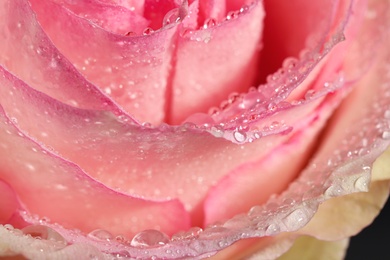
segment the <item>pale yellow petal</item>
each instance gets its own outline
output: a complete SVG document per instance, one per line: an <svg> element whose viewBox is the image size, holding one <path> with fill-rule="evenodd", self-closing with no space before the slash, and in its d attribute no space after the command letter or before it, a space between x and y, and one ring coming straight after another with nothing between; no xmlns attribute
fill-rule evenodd
<svg viewBox="0 0 390 260"><path fill-rule="evenodd" d="M297 260L295 259L304 260L310 260L314 259L319 260L336 260L343 259L345 255L348 245L349 239L345 239L337 241L324 241L308 236L302 236L296 240L293 246L286 253L281 256L278 260Z"/></svg>
<svg viewBox="0 0 390 260"><path fill-rule="evenodd" d="M310 222L305 227L298 231L298 233L310 235L323 240L337 240L357 234L365 227L369 225L380 212L384 205L389 195L389 181L380 181L371 183L369 192L366 192L351 194L341 197L333 198L320 205L318 211Z"/></svg>
<svg viewBox="0 0 390 260"><path fill-rule="evenodd" d="M372 180L373 181L386 180L390 180L390 149L388 149L385 153L380 156L375 162L373 167Z"/></svg>

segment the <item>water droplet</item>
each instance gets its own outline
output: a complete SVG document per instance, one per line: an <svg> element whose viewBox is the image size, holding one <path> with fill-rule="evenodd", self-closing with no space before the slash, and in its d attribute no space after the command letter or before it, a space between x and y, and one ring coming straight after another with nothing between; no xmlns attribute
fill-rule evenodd
<svg viewBox="0 0 390 260"><path fill-rule="evenodd" d="M298 62L299 61L295 58L288 58L283 61L283 68L287 69L288 71L293 69L297 66Z"/></svg>
<svg viewBox="0 0 390 260"><path fill-rule="evenodd" d="M364 192L368 191L368 187L370 178L369 175L365 174L357 179L354 184L355 188L359 191L364 191Z"/></svg>
<svg viewBox="0 0 390 260"><path fill-rule="evenodd" d="M52 241L60 242L62 246L66 246L67 243L64 237L63 237L57 232L53 229L43 225L30 225L21 229L24 234L29 235L34 238L39 239L51 240Z"/></svg>
<svg viewBox="0 0 390 260"><path fill-rule="evenodd" d="M168 243L169 241L169 237L165 234L159 231L155 230L145 230L135 235L131 242L131 246L140 247L151 247L162 246Z"/></svg>
<svg viewBox="0 0 390 260"><path fill-rule="evenodd" d="M88 238L89 237L96 240L101 240L110 241L113 237L113 235L109 232L105 230L100 229L96 229L88 234Z"/></svg>
<svg viewBox="0 0 390 260"><path fill-rule="evenodd" d="M343 190L343 188L337 184L334 184L332 185L328 188L326 189L325 194L326 197L336 197L341 195Z"/></svg>
<svg viewBox="0 0 390 260"><path fill-rule="evenodd" d="M143 35L149 35L153 33L154 31L152 28L148 27L145 29L144 28Z"/></svg>
<svg viewBox="0 0 390 260"><path fill-rule="evenodd" d="M301 209L297 209L285 217L284 221L289 230L290 231L295 230L299 228L303 225L308 221L308 218L305 212Z"/></svg>
<svg viewBox="0 0 390 260"><path fill-rule="evenodd" d="M386 119L390 119L390 110L386 110L384 114L384 116Z"/></svg>
<svg viewBox="0 0 390 260"><path fill-rule="evenodd" d="M314 97L315 93L315 91L313 90L308 90L305 95L305 99L308 100L312 99Z"/></svg>
<svg viewBox="0 0 390 260"><path fill-rule="evenodd" d="M163 21L163 26L170 25L168 24L178 23L180 21L179 10L180 9L176 8L171 10L164 16Z"/></svg>
<svg viewBox="0 0 390 260"><path fill-rule="evenodd" d="M216 20L212 18L207 18L209 19L206 19L204 23L203 28L206 29L213 27L217 24Z"/></svg>
<svg viewBox="0 0 390 260"><path fill-rule="evenodd" d="M382 134L382 138L386 140L390 139L390 131L383 131Z"/></svg>
<svg viewBox="0 0 390 260"><path fill-rule="evenodd" d="M228 243L225 241L220 241L219 240L218 245L220 248L224 248L228 246Z"/></svg>
<svg viewBox="0 0 390 260"><path fill-rule="evenodd" d="M131 255L128 251L124 250L122 251L121 251L115 254L116 257L119 258L130 258L131 256Z"/></svg>
<svg viewBox="0 0 390 260"><path fill-rule="evenodd" d="M268 236L273 235L280 232L280 228L279 225L275 224L271 224L266 228L265 232L265 236L266 235Z"/></svg>
<svg viewBox="0 0 390 260"><path fill-rule="evenodd" d="M235 19L238 17L239 13L239 11L232 11L228 12L228 13L226 17L226 20L230 20Z"/></svg>
<svg viewBox="0 0 390 260"><path fill-rule="evenodd" d="M235 131L233 134L234 138L237 142L241 143L245 142L247 135L246 137L246 133L239 131Z"/></svg>
<svg viewBox="0 0 390 260"><path fill-rule="evenodd" d="M125 36L134 36L137 34L134 32L130 31L126 33Z"/></svg>
<svg viewBox="0 0 390 260"><path fill-rule="evenodd" d="M211 132L214 136L219 138L224 136L224 131L222 127L218 125L211 127L210 132L211 130Z"/></svg>
<svg viewBox="0 0 390 260"><path fill-rule="evenodd" d="M242 13L243 13L249 10L249 6L248 5L244 5L240 8L239 12Z"/></svg>

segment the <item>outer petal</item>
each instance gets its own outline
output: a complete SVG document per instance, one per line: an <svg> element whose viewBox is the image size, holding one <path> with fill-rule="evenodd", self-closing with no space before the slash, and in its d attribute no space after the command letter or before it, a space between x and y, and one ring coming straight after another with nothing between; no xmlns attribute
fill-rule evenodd
<svg viewBox="0 0 390 260"><path fill-rule="evenodd" d="M5 115L4 111L0 111L0 138L1 142L0 151L0 178L8 183L8 188L2 184L3 198L9 198L8 203L1 202L2 218L10 217L16 210L13 193L14 191L20 201L28 211L41 217L47 217L55 222L62 223L67 227L73 229L77 228L85 232L91 231L97 228L102 228L117 234L126 234L130 236L143 229L161 229L168 233L172 233L182 229L189 228L189 218L181 203L175 200L169 201L154 202L128 196L111 190L102 184L89 177L78 167L60 157L54 155L49 151L21 133ZM2 219L3 224L8 219Z"/></svg>
<svg viewBox="0 0 390 260"><path fill-rule="evenodd" d="M129 113L142 122L146 121L157 124L162 122L165 117L165 98L172 59L174 37L178 24L171 24L155 32L151 28L143 35L129 36L113 34L104 30L60 5L49 1L32 1L34 10L43 28L55 45L79 70L87 79L95 84L103 91L109 95ZM160 17L161 12L169 10L173 7L177 7L173 1L164 1L159 5L151 3L144 6L150 9L147 13L156 15ZM162 17L156 20L159 24L158 28L153 25L154 19L151 26L157 30L161 26L165 12Z"/></svg>
<svg viewBox="0 0 390 260"><path fill-rule="evenodd" d="M197 112L207 112L210 107L217 105L225 99L231 92L244 92L252 85L257 69L259 47L262 33L262 22L264 15L264 10L260 1L256 1L250 7L246 6L230 15L227 20L220 22L216 20L207 20L203 28L196 30L189 29L183 32L178 40L174 75L172 81L172 92L169 122L175 124L179 124L190 115Z"/></svg>
<svg viewBox="0 0 390 260"><path fill-rule="evenodd" d="M301 237L297 239L297 240L289 251L279 258L277 260L291 260L295 259L308 260L312 259L325 260L339 260L344 259L346 250L348 245L348 239L344 239L339 241L333 241L329 242L325 241L317 240L311 237Z"/></svg>
<svg viewBox="0 0 390 260"><path fill-rule="evenodd" d="M13 1L1 1L0 29L3 36L0 46L2 55L0 57L1 65L9 70L32 87L49 95L64 103L77 107L90 109L105 110L120 112L121 110L108 98L103 94L94 86L84 79L63 55L56 49L43 31L36 19L27 1L21 0Z"/></svg>

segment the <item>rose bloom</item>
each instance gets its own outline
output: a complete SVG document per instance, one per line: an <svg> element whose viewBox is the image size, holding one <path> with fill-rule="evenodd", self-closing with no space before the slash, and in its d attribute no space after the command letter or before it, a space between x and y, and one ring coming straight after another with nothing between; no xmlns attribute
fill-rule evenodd
<svg viewBox="0 0 390 260"><path fill-rule="evenodd" d="M0 255L32 259L198 259L208 257L219 259L339 259L344 257L349 238L371 223L388 198L390 177L389 154L384 153L390 143L390 2L383 0L316 0L238 0L234 1L192 0L2 0L0 10L0 195Z"/></svg>

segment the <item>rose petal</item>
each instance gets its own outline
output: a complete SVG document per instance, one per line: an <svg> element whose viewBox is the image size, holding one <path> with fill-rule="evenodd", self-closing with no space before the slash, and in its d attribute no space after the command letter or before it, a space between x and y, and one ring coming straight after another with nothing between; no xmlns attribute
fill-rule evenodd
<svg viewBox="0 0 390 260"><path fill-rule="evenodd" d="M206 112L212 106L218 104L234 91L240 92L248 89L252 83L256 70L258 47L262 30L262 20L264 13L261 2L257 1L251 6L241 12L237 11L234 18L221 22L208 20L202 29L196 30L189 29L182 32L178 40L175 58L175 69L172 81L172 87L169 122L173 124L179 124L187 117L196 112Z"/></svg>
<svg viewBox="0 0 390 260"><path fill-rule="evenodd" d="M344 259L347 248L349 243L349 239L345 239L338 241L330 241L332 242L318 240L314 238L306 236L302 236L296 240L294 244L290 250L279 258L279 260L298 259L305 260L316 259L320 260L337 259ZM256 255L255 255L253 259L256 259Z"/></svg>
<svg viewBox="0 0 390 260"><path fill-rule="evenodd" d="M52 0L55 2L70 10L74 13L103 28L108 31L118 34L126 34L130 32L140 34L142 34L143 30L149 25L149 21L142 16L143 13L136 13L134 9L142 9L144 8L132 6L133 3L128 2L129 8L114 4L110 4L103 1L89 0L78 1L77 5L73 1L65 0Z"/></svg>
<svg viewBox="0 0 390 260"><path fill-rule="evenodd" d="M222 123L228 128L236 124L249 126L248 121L252 124L256 121L257 117L271 110L277 109L279 105L284 106L285 101L290 101L296 98L304 98L303 95L311 86L315 91L329 83L328 80L332 79L334 74L340 69L342 59L337 55L325 56L332 50L338 53L346 50L347 44L336 47L337 51L333 50L334 46L344 39L344 29L349 36L351 31L358 27L358 23L352 21L352 28L344 28L348 21L356 19L350 19L351 9L350 2L343 1L339 6L336 2L326 8L330 11L339 8L339 14L335 17L327 15L318 21L321 25L315 36L315 40L310 44L307 45L309 49L303 51L300 56L300 59L289 58L285 60L282 68L267 78L267 84L260 85L257 91L253 89L246 94L236 96L221 103L221 111L215 111L211 118L218 123ZM359 2L356 6L359 11L365 5ZM321 24L324 20L327 21L326 26ZM323 59L326 57L330 60L327 63ZM330 24L336 24L332 28ZM317 74L321 72L320 76ZM322 67L326 64L325 68Z"/></svg>
<svg viewBox="0 0 390 260"><path fill-rule="evenodd" d="M75 65L86 78L95 84L118 103L129 113L142 122L147 121L156 124L161 123L165 116L165 101L167 82L170 71L173 50L172 45L173 37L176 33L177 25L167 26L155 32L150 29L143 35L129 36L112 34L94 25L63 7L50 1L32 1L33 6L41 25L59 50ZM160 8L172 8L174 1L165 1L161 6L153 1L146 1L145 6L148 14L160 14ZM151 26L153 27L154 19Z"/></svg>
<svg viewBox="0 0 390 260"><path fill-rule="evenodd" d="M189 219L180 202L175 200L169 201L154 202L128 196L113 191L89 177L75 165L53 154L49 151L35 143L29 138L21 133L5 116L1 110L1 136L2 144L0 152L2 159L0 163L0 177L8 182L19 198L29 211L42 217L47 217L56 222L65 223L68 228L77 228L86 232L99 228L103 228L117 234L125 233L131 236L142 229L155 228L161 229L168 233L172 233L178 230L189 228Z"/></svg>
<svg viewBox="0 0 390 260"><path fill-rule="evenodd" d="M0 205L0 224L10 223L9 222L9 221L17 209L19 205L16 195L13 189L5 182L0 178L0 192L1 196Z"/></svg>
<svg viewBox="0 0 390 260"><path fill-rule="evenodd" d="M355 235L371 223L380 212L389 197L389 181L384 181L380 182L374 182L370 187L370 191L366 193L361 193L351 194L337 198L334 198L321 204L316 214L310 222L301 230L297 233L310 235L322 240L337 240ZM322 227L328 227L325 229Z"/></svg>
<svg viewBox="0 0 390 260"><path fill-rule="evenodd" d="M0 57L1 64L31 86L67 104L81 108L102 110L121 111L114 103L80 75L77 71L56 48L47 37L36 20L28 2L21 0L14 1L5 1L1 2L0 28L1 32L4 37L0 44L1 52L3 53Z"/></svg>
<svg viewBox="0 0 390 260"><path fill-rule="evenodd" d="M264 156L260 160L248 162L241 165L230 172L210 190L204 204L205 210L205 224L209 224L222 219L227 219L232 217L237 214L247 211L254 205L258 205L264 203L273 194L281 193L286 187L297 175L310 157L314 146L318 140L318 135L334 109L340 101L340 95L337 99L332 98L325 101L325 105L321 106L310 116L311 120L306 123L307 125L299 127L301 130L294 133L289 140L275 148L268 156ZM243 196L248 199L242 200ZM278 181L275 181L276 176Z"/></svg>
<svg viewBox="0 0 390 260"><path fill-rule="evenodd" d="M19 128L21 132L31 137L61 156L74 162L90 175L110 187L123 192L152 199L158 199L179 198L193 214L193 220L200 225L202 221L201 215L203 210L200 206L210 187L216 183L219 179L245 162L259 160L275 147L289 139L294 133L306 127L305 120L301 120L301 124L297 124L295 130L287 135L273 134L246 146L239 146L224 139L215 137L205 131L187 126L176 128L151 128L135 126L115 117L111 114L104 112L82 110L66 106L51 98L35 91L13 77L3 69L4 77L0 78L2 84L0 102L8 115ZM191 177L185 174L189 172Z"/></svg>

